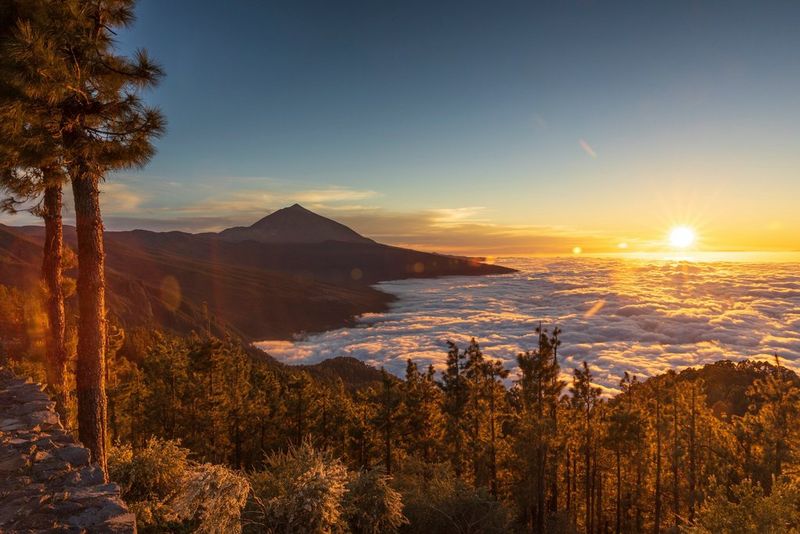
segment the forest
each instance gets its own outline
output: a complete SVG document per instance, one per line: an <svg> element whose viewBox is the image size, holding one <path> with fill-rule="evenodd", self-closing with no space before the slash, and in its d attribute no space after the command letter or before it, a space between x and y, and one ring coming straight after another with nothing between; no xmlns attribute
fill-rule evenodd
<svg viewBox="0 0 800 534"><path fill-rule="evenodd" d="M517 356L514 374L483 354L478 343L445 347L446 367L421 369L411 360L402 379L378 370L360 369L357 377L349 366L321 374L283 365L231 337L221 339L201 333L189 336L109 326L107 379L110 477L121 484L144 532L229 529L251 532L562 532L566 533L649 532L791 532L800 527L798 424L800 420L800 378L778 362L719 362L700 368L668 373L643 380L625 374L614 397L594 386L591 366L563 370L559 365L560 330L541 329L538 346ZM45 379L42 344L37 342L35 314L23 292L3 287L1 335L5 364L19 372ZM193 480L201 488L186 496L177 481ZM74 426L74 399L69 394L67 420Z"/></svg>

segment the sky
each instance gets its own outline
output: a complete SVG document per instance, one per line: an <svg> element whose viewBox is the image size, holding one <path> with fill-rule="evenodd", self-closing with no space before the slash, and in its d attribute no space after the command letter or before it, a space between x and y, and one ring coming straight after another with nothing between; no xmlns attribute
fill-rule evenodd
<svg viewBox="0 0 800 534"><path fill-rule="evenodd" d="M169 121L167 134L157 142L158 154L144 170L110 175L103 194L107 228L203 231L251 223L275 209L297 202L385 242L436 251L496 254L567 253L578 247L587 252L650 250L662 246L671 226L690 225L698 232L697 248L705 250L800 250L800 55L800 4L795 1L481 1L277 1L139 0L136 25L118 35L122 50L144 47L165 67L166 79L146 98L163 109Z"/></svg>

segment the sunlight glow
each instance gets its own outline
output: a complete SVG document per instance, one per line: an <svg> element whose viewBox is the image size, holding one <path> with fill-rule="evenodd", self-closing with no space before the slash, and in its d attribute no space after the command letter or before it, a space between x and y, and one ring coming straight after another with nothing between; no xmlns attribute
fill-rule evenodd
<svg viewBox="0 0 800 534"><path fill-rule="evenodd" d="M669 237L669 242L672 247L681 249L685 249L693 245L696 239L695 231L691 228L686 226L674 227L670 232Z"/></svg>

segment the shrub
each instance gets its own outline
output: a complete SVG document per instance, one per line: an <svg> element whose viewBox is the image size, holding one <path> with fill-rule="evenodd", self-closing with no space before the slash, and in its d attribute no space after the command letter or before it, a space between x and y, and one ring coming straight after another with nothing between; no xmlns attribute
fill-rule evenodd
<svg viewBox="0 0 800 534"><path fill-rule="evenodd" d="M347 492L345 499L348 521L352 532L360 534L367 534L396 533L400 527L408 522L403 513L402 495L390 486L390 479L378 470L357 472L347 486Z"/></svg>
<svg viewBox="0 0 800 534"><path fill-rule="evenodd" d="M456 533L466 534L495 534L510 532L510 519L505 508L484 491L473 488L458 480L449 467L443 464L429 464L408 460L396 475L394 485L401 494L404 504L404 513L410 523L400 530L407 533L444 534Z"/></svg>
<svg viewBox="0 0 800 534"><path fill-rule="evenodd" d="M728 489L713 483L712 493L700 508L695 525L687 529L686 533L697 534L796 534L800 531L800 488L796 482L784 480L776 483L772 489L771 494L767 495L759 485L746 479L730 489L732 494L729 499Z"/></svg>
<svg viewBox="0 0 800 534"><path fill-rule="evenodd" d="M340 460L331 458L328 454L315 450L308 442L285 453L274 453L266 458L266 471L255 473L250 478L253 489L250 527L247 531L289 534L331 534L347 530L343 502L348 479L347 470Z"/></svg>
<svg viewBox="0 0 800 534"><path fill-rule="evenodd" d="M109 474L111 479L120 485L122 497L137 516L137 524L140 532L227 532L235 533L241 531L240 515L250 490L247 479L222 466L207 464L199 465L188 460L189 451L181 447L178 441L151 438L142 449L134 450L128 445L112 447L109 454Z"/></svg>

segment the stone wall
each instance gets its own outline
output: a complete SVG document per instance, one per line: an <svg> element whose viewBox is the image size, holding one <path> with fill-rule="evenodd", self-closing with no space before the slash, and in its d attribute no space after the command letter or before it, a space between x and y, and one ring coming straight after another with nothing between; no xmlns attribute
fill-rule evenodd
<svg viewBox="0 0 800 534"><path fill-rule="evenodd" d="M135 519L120 498L120 491L118 485L104 483L102 472L96 467L89 464L89 452L64 431L54 410L55 406L39 385L16 378L7 370L0 368L0 532L46 532L136 533Z"/></svg>

